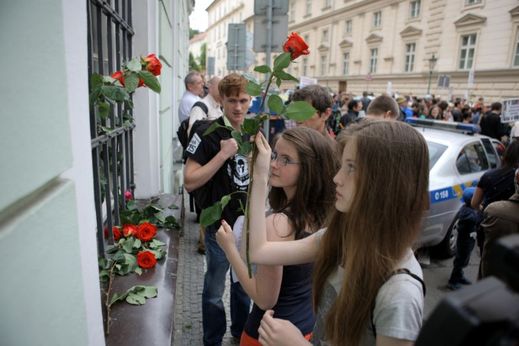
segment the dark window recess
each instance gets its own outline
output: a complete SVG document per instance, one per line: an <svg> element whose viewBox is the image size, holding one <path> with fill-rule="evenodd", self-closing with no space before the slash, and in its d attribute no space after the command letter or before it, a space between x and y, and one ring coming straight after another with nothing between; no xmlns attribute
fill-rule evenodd
<svg viewBox="0 0 519 346"><path fill-rule="evenodd" d="M102 119L92 105L90 109L90 124L93 170L94 193L97 227L98 249L100 257L105 255L105 244L113 244L112 225L120 225L119 208L125 204L123 195L126 190L133 191L135 187L133 175L134 170L133 153L133 122L123 117L122 104L113 104L111 108L109 115L106 119ZM87 0L88 30L88 74L98 73L102 75L110 75L121 68L122 64L130 60L132 56L132 38L134 34L132 26L132 0ZM104 239L104 229L108 230L108 239Z"/></svg>
<svg viewBox="0 0 519 346"><path fill-rule="evenodd" d="M482 138L481 140L483 144L484 148L489 160L490 166L492 168L497 168L498 162L498 157L495 150L494 146L488 138Z"/></svg>

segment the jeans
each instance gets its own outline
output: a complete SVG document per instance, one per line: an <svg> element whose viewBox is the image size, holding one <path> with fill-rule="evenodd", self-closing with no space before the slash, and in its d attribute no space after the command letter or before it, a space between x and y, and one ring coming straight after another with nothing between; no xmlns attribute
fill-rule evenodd
<svg viewBox="0 0 519 346"><path fill-rule="evenodd" d="M458 230L457 244L457 248L455 256L453 263L453 269L448 283L454 284L458 283L464 276L463 268L465 268L468 264L470 259L471 253L475 245L475 229L472 227L460 227Z"/></svg>
<svg viewBox="0 0 519 346"><path fill-rule="evenodd" d="M204 345L221 345L223 337L226 331L226 317L222 297L224 292L225 286L226 275L229 268L229 263L224 252L216 242L215 233L217 229L215 226L211 226L206 229L205 241L206 249L206 258L207 270L205 274L202 298L203 336ZM231 282L230 302L231 324L231 334L235 337L239 338L242 332L250 310L250 299L238 282L234 283Z"/></svg>

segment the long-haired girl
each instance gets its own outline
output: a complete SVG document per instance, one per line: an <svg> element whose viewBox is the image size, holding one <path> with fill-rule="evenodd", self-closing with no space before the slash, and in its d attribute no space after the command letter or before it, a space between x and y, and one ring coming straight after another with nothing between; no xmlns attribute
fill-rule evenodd
<svg viewBox="0 0 519 346"><path fill-rule="evenodd" d="M305 238L324 226L326 218L334 204L334 189L333 178L338 166L338 160L333 143L316 131L310 128L298 127L283 132L277 141L269 163L271 171L269 181L271 188L269 196L270 210L266 218L266 232L268 240L283 242ZM231 228L224 222L224 227L220 228L216 236L219 243L236 273L242 286L255 303L247 321L240 342L241 346L258 345L258 329L265 310L273 308L276 317L291 321L302 335L310 336L315 320L312 308L311 279L312 264L302 264L290 266L270 265L258 265L256 274L251 280L248 276L247 269L236 247ZM262 205L258 211L262 213L264 209Z"/></svg>
<svg viewBox="0 0 519 346"><path fill-rule="evenodd" d="M250 247L253 262L268 265L288 265L316 260L314 266L313 299L317 322L314 328L312 340L313 345L411 345L418 335L422 320L424 292L421 269L413 254L411 247L418 234L423 213L428 207L428 150L424 138L410 126L401 122L368 119L343 131L338 139L342 152L341 168L334 178L336 189L335 211L327 228L301 240L286 242L268 241L265 231L265 218L261 212L265 199L270 150L263 136L257 136L256 141L259 153L254 170L254 183L251 194ZM271 311L266 311L259 330L261 344L266 345L304 345L309 344L289 322L273 317Z"/></svg>

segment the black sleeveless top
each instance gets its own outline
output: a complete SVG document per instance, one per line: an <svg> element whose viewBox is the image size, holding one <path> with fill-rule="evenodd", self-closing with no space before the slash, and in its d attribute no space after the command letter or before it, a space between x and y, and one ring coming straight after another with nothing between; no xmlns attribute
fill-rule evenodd
<svg viewBox="0 0 519 346"><path fill-rule="evenodd" d="M312 275L313 263L308 264L283 266L283 275L278 299L276 304L272 309L274 312L274 317L284 319L291 322L305 335L311 333L315 322L315 318L312 307ZM265 311L261 309L254 303L253 308L247 320L244 330L248 335L256 339L259 338L258 330L260 323ZM310 235L310 233L306 233L303 237Z"/></svg>

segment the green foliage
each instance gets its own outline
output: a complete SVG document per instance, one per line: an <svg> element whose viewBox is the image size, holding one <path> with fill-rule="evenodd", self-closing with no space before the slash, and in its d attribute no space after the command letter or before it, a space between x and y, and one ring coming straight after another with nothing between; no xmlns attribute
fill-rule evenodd
<svg viewBox="0 0 519 346"><path fill-rule="evenodd" d="M170 215L166 216L164 209L151 201L139 209L134 201L132 200L127 202L126 208L120 211L121 224L132 224L137 225L146 221L155 225L159 228L168 229L180 229L180 226L174 216Z"/></svg>
<svg viewBox="0 0 519 346"><path fill-rule="evenodd" d="M200 66L198 65L196 60L191 52L189 54L189 70L194 71L200 71Z"/></svg>
<svg viewBox="0 0 519 346"><path fill-rule="evenodd" d="M161 87L159 82L157 78L151 72L142 70L138 72L139 77L143 80L145 85L149 87L153 92L160 93L161 91Z"/></svg>
<svg viewBox="0 0 519 346"><path fill-rule="evenodd" d="M277 95L270 95L268 99L268 103L269 109L273 111L277 114L279 114L283 113L285 107L283 102L281 98Z"/></svg>
<svg viewBox="0 0 519 346"><path fill-rule="evenodd" d="M253 81L251 81L249 80L247 85L246 88L247 93L251 96L258 96L262 94L262 89L261 85L258 84Z"/></svg>
<svg viewBox="0 0 519 346"><path fill-rule="evenodd" d="M314 115L317 110L311 106L308 102L304 101L293 101L287 106L286 111L286 117L293 120L300 121L306 120L310 118Z"/></svg>
<svg viewBox="0 0 519 346"><path fill-rule="evenodd" d="M110 301L109 306L110 306L119 301L123 301L124 300L128 303L134 305L143 305L146 301L146 299L152 298L156 297L158 293L158 288L151 286L137 285L128 289L125 293L121 294L115 293Z"/></svg>
<svg viewBox="0 0 519 346"><path fill-rule="evenodd" d="M282 70L288 67L291 61L291 54L289 53L284 52L276 57L274 61L274 72Z"/></svg>
<svg viewBox="0 0 519 346"><path fill-rule="evenodd" d="M222 197L220 201L216 202L215 204L210 207L203 210L200 216L200 224L205 227L206 227L220 220L222 212L226 205L230 202L232 193L231 195L226 195Z"/></svg>
<svg viewBox="0 0 519 346"><path fill-rule="evenodd" d="M256 66L254 69L254 71L261 73L267 74L265 73L270 73L272 72L269 66L267 65L262 65L260 66Z"/></svg>
<svg viewBox="0 0 519 346"><path fill-rule="evenodd" d="M201 71L205 71L206 69L207 50L207 44L205 43L201 44L200 55L198 59L198 64Z"/></svg>

